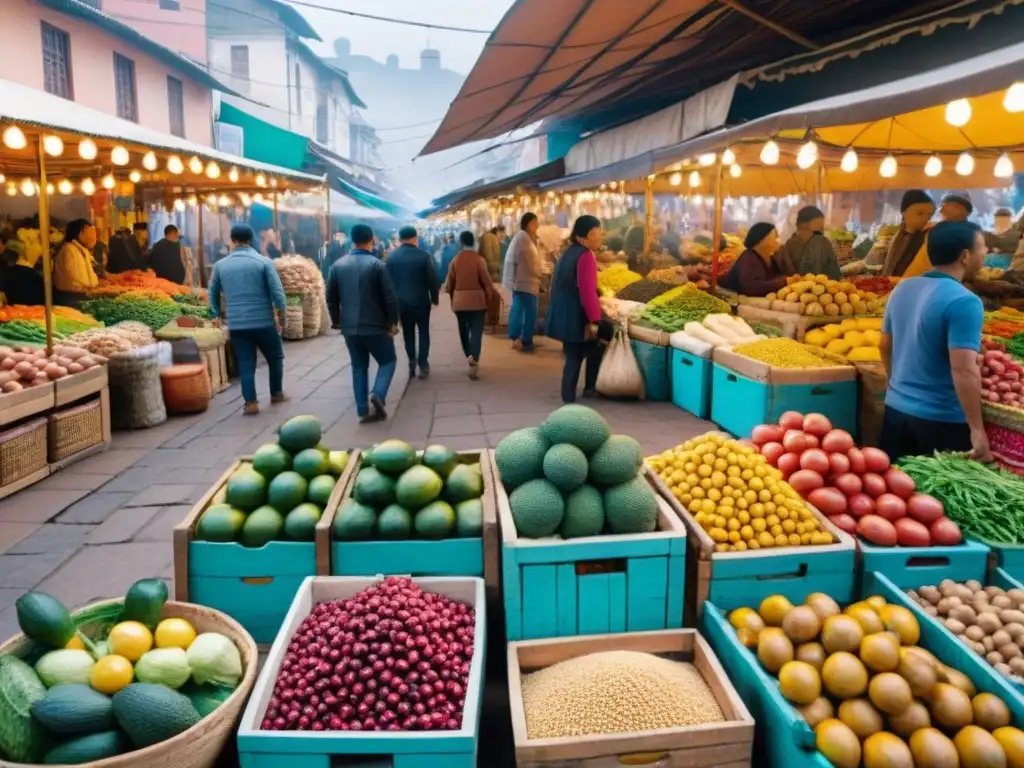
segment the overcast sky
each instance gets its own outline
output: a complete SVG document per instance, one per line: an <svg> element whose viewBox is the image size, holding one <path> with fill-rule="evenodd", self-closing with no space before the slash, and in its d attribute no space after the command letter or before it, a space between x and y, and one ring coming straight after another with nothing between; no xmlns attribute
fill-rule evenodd
<svg viewBox="0 0 1024 768"><path fill-rule="evenodd" d="M426 29L367 19L312 8L305 6L295 6L314 27L326 43L315 45L316 50L323 55L330 54L333 41L340 36L351 39L353 54L369 55L382 62L390 53L398 54L402 68L418 68L420 51L428 46L441 50L443 67L468 75L487 39L486 35ZM514 0L373 0L308 0L310 4L420 22L488 30L493 29Z"/></svg>

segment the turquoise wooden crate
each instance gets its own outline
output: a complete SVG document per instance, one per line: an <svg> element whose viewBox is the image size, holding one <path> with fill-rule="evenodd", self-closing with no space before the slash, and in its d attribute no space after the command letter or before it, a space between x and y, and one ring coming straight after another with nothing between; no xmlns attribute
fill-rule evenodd
<svg viewBox="0 0 1024 768"><path fill-rule="evenodd" d="M875 577L878 573L884 574L892 583L901 588L915 588L920 585L937 584L945 578L960 582L974 579L984 581L987 570L989 547L967 539L960 545L919 548L911 547L878 547L858 539L857 543L859 558L860 578L859 585L860 595L866 597L876 592Z"/></svg>
<svg viewBox="0 0 1024 768"><path fill-rule="evenodd" d="M702 358L683 350L672 349L670 354L671 366L672 403L702 419L707 419L710 413L712 390L712 363L710 359Z"/></svg>
<svg viewBox="0 0 1024 768"><path fill-rule="evenodd" d="M672 394L671 371L669 361L669 347L631 339L632 348L644 380L645 394L645 399L649 401L667 401L671 399Z"/></svg>
<svg viewBox="0 0 1024 768"><path fill-rule="evenodd" d="M685 586L686 529L660 496L658 528L654 533L587 537L569 540L519 538L504 489L496 488L502 543L502 587L508 641L662 629L681 627Z"/></svg>
<svg viewBox="0 0 1024 768"><path fill-rule="evenodd" d="M990 568L1000 568L1013 578L1024 582L1024 546L998 544L975 536L971 539L985 545L990 549Z"/></svg>
<svg viewBox="0 0 1024 768"><path fill-rule="evenodd" d="M330 732L261 731L260 727L274 688L274 684L292 636L318 603L348 598L375 583L375 579L347 577L313 577L303 580L257 680L237 732L237 744L241 768L336 768L341 765L364 768L476 768L480 715L483 698L486 603L483 579L439 577L416 579L422 588L471 605L475 608L475 652L471 662L462 725L460 731L414 732Z"/></svg>

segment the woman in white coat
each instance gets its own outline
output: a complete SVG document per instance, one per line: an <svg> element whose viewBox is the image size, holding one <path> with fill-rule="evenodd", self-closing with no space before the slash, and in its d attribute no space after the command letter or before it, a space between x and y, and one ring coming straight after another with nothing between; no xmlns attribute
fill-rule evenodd
<svg viewBox="0 0 1024 768"><path fill-rule="evenodd" d="M537 320L542 264L537 242L538 218L533 212L523 214L520 223L520 230L513 238L508 249L502 271L502 285L513 294L512 305L510 310L508 335L514 349L531 352L534 348L533 335Z"/></svg>

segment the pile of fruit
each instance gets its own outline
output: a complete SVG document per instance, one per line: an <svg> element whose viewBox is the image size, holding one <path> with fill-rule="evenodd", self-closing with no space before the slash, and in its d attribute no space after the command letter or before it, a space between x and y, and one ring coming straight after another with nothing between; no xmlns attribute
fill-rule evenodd
<svg viewBox="0 0 1024 768"><path fill-rule="evenodd" d="M700 322L709 314L730 313L730 307L726 302L702 290L692 282L672 289L649 301L647 308L641 318L641 322L647 326L668 332L673 332L681 329L689 322L695 321Z"/></svg>
<svg viewBox="0 0 1024 768"><path fill-rule="evenodd" d="M669 283L675 285L682 285L689 281L688 275L686 269L680 265L676 265L650 270L647 275L648 279Z"/></svg>
<svg viewBox="0 0 1024 768"><path fill-rule="evenodd" d="M0 347L0 393L12 393L60 379L106 363L106 357L91 355L82 350L73 347L55 346L53 354L48 356L44 348L35 348L30 346Z"/></svg>
<svg viewBox="0 0 1024 768"><path fill-rule="evenodd" d="M760 340L735 346L732 350L737 354L762 362L775 367L795 369L808 369L828 367L847 366L848 364L845 358L809 344L805 344L789 338L780 337Z"/></svg>
<svg viewBox="0 0 1024 768"><path fill-rule="evenodd" d="M151 270L131 270L120 273L110 273L104 276L97 287L88 292L93 296L117 296L134 292L142 292L160 295L168 299L176 295L189 294L192 290L189 286L181 285L159 277ZM205 294L203 290L200 295Z"/></svg>
<svg viewBox="0 0 1024 768"><path fill-rule="evenodd" d="M791 276L787 278L787 286L774 293L769 293L766 298L784 303L777 308L783 311L790 311L809 316L844 316L874 314L880 314L884 307L885 300L876 293L869 291L859 291L852 282L831 280L827 275L808 275L801 276Z"/></svg>
<svg viewBox="0 0 1024 768"><path fill-rule="evenodd" d="M641 472L643 461L642 449L637 441L625 435L612 435L608 423L593 409L573 404L555 410L541 426L516 430L501 441L495 451L494 458L505 491L518 536L528 538L560 537L566 539L611 534L649 533L657 528L658 503L655 494Z"/></svg>
<svg viewBox="0 0 1024 768"><path fill-rule="evenodd" d="M885 296L892 291L902 278L899 277L866 276L856 278L852 281L857 290L866 293L870 292L880 296Z"/></svg>
<svg viewBox="0 0 1024 768"><path fill-rule="evenodd" d="M363 455L363 464L355 478L351 494L340 506L332 526L333 538L343 541L372 540L401 540L415 538L439 540L455 537L478 537L482 536L484 485L479 463L462 463L459 454L442 445L429 445L419 457L414 448L403 441L391 439L381 442Z"/></svg>
<svg viewBox="0 0 1024 768"><path fill-rule="evenodd" d="M246 463L233 473L223 488L219 490L196 524L195 540L223 543L236 541L248 547L259 547L276 540L312 542L316 527L332 493L338 478L347 465L348 452L327 449L320 445L322 430L319 420L309 415L300 415L287 420L278 428L278 442L263 445L255 452L251 464Z"/></svg>
<svg viewBox="0 0 1024 768"><path fill-rule="evenodd" d="M939 662L931 653L918 645L921 630L912 611L875 596L849 606L844 612L827 594L815 593L801 606L793 606L783 595L766 598L757 610L741 607L728 615L740 641L755 652L762 667L778 681L780 692L796 709L814 731L818 751L836 768L919 768L937 766L953 768L1007 768L1020 765L1024 755L1024 732L1011 725L1011 713L1003 699L991 693L978 693L973 682L960 671Z"/></svg>
<svg viewBox="0 0 1024 768"><path fill-rule="evenodd" d="M1024 367L1007 352L994 349L986 349L983 353L978 355L978 363L981 373L982 395L987 401L1004 405L1014 408L1024 408L1024 382L1022 378Z"/></svg>
<svg viewBox="0 0 1024 768"><path fill-rule="evenodd" d="M708 433L647 460L648 465L656 472L680 504L690 512L715 543L716 551L744 551L765 548L831 544L835 540L799 495L784 479L782 474L753 448L718 433Z"/></svg>
<svg viewBox="0 0 1024 768"><path fill-rule="evenodd" d="M628 269L627 265L621 262L614 262L598 272L597 278L598 288L601 293L614 295L629 284L641 280L642 276Z"/></svg>
<svg viewBox="0 0 1024 768"><path fill-rule="evenodd" d="M158 578L136 582L127 593L123 602L100 604L73 617L59 600L43 592L28 592L16 601L18 625L33 645L26 659L38 656L33 665L15 655L0 655L0 756L18 763L85 764L157 744L188 730L224 702L236 688L243 674L241 654L230 638L218 633L198 633L188 621L180 618L161 618L168 592L166 583Z"/></svg>
<svg viewBox="0 0 1024 768"><path fill-rule="evenodd" d="M462 727L470 670L475 651L475 608L421 588L409 578L390 576L350 598L318 604L290 639L260 729L276 731L457 731Z"/></svg>
<svg viewBox="0 0 1024 768"><path fill-rule="evenodd" d="M807 344L822 348L831 353L842 356L852 362L879 362L881 358L880 348L882 320L878 318L850 318L837 323L808 330L803 341Z"/></svg>
<svg viewBox="0 0 1024 768"><path fill-rule="evenodd" d="M833 428L828 418L821 414L803 415L791 410L783 414L778 423L756 426L752 433L752 442L771 466L776 467L797 493L824 514L841 530L857 534L869 543L880 546L946 546L959 544L962 538L959 526L945 516L942 502L924 493L916 492L914 479L898 468L890 465L889 457L881 450L872 447L858 448L849 432Z"/></svg>
<svg viewBox="0 0 1024 768"><path fill-rule="evenodd" d="M633 301L645 304L673 289L676 284L661 281L651 278L645 278L628 284L615 293L615 298L627 301Z"/></svg>

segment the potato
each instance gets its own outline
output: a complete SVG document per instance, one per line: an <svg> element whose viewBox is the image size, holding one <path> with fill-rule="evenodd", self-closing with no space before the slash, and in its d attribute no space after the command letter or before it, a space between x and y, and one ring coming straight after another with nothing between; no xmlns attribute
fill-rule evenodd
<svg viewBox="0 0 1024 768"><path fill-rule="evenodd" d="M949 617L958 620L966 626L969 626L975 623L976 617L976 612L969 606L964 605L953 608L949 613Z"/></svg>
<svg viewBox="0 0 1024 768"><path fill-rule="evenodd" d="M23 389L23 385L17 381L9 381L0 387L4 393L12 393L20 391Z"/></svg>
<svg viewBox="0 0 1024 768"><path fill-rule="evenodd" d="M993 665L1005 663L1005 661L1001 655L996 651L990 651L985 657L986 661L991 665Z"/></svg>
<svg viewBox="0 0 1024 768"><path fill-rule="evenodd" d="M939 616L937 608L934 605L928 604L924 606L924 611L929 615L935 617Z"/></svg>
<svg viewBox="0 0 1024 768"><path fill-rule="evenodd" d="M1011 622L1005 624L1003 628L1013 637L1017 636L1019 634L1024 633L1024 624Z"/></svg>
<svg viewBox="0 0 1024 768"><path fill-rule="evenodd" d="M0 370L8 371L12 371L15 367L17 365L17 361L11 356L7 356L0 360Z"/></svg>
<svg viewBox="0 0 1024 768"><path fill-rule="evenodd" d="M955 596L959 597L965 601L970 601L974 593L974 591L964 585L958 585L956 589Z"/></svg>
<svg viewBox="0 0 1024 768"><path fill-rule="evenodd" d="M983 629L977 625L967 626L964 636L974 642L980 642L985 637L985 633Z"/></svg>
<svg viewBox="0 0 1024 768"><path fill-rule="evenodd" d="M991 604L1002 609L1011 609L1013 606L1013 600L1004 594L991 598Z"/></svg>
<svg viewBox="0 0 1024 768"><path fill-rule="evenodd" d="M1005 592L1002 588L995 586L986 586L983 591L988 595L990 599L995 596L1003 594Z"/></svg>
<svg viewBox="0 0 1024 768"><path fill-rule="evenodd" d="M1003 624L1012 623L1024 624L1024 612L1011 609L1001 611L999 617Z"/></svg>
<svg viewBox="0 0 1024 768"><path fill-rule="evenodd" d="M969 588L973 594L983 589L983 585L979 581L971 579L965 582L965 586Z"/></svg>
<svg viewBox="0 0 1024 768"><path fill-rule="evenodd" d="M997 648L1012 642L1012 635L1004 628L996 631L992 636L993 642Z"/></svg>
<svg viewBox="0 0 1024 768"><path fill-rule="evenodd" d="M988 652L985 648L983 643L979 642L973 643L973 649L977 655L983 658Z"/></svg>
<svg viewBox="0 0 1024 768"><path fill-rule="evenodd" d="M1007 591L1005 594L1016 602L1024 601L1024 590L1015 588Z"/></svg>
<svg viewBox="0 0 1024 768"><path fill-rule="evenodd" d="M943 623L949 631L958 636L963 635L966 629L964 624L956 619L946 618Z"/></svg>
<svg viewBox="0 0 1024 768"><path fill-rule="evenodd" d="M986 636L981 641L985 648L987 652L995 651L995 644L992 636Z"/></svg>
<svg viewBox="0 0 1024 768"><path fill-rule="evenodd" d="M941 593L933 586L928 586L922 587L918 590L919 593L925 600L933 605L937 605L942 597Z"/></svg>
<svg viewBox="0 0 1024 768"><path fill-rule="evenodd" d="M948 614L955 606L951 604L950 598L944 597L935 605L939 614L944 616Z"/></svg>
<svg viewBox="0 0 1024 768"><path fill-rule="evenodd" d="M940 592L947 597L955 594L957 583L950 579L944 579L938 585Z"/></svg>
<svg viewBox="0 0 1024 768"><path fill-rule="evenodd" d="M998 651L1007 661L1012 658L1019 657L1022 655L1019 647L1014 643L1009 643L997 648Z"/></svg>
<svg viewBox="0 0 1024 768"><path fill-rule="evenodd" d="M70 362L67 367L67 371L69 375L77 374L85 370L79 363L75 362Z"/></svg>
<svg viewBox="0 0 1024 768"><path fill-rule="evenodd" d="M1014 674L1020 675L1024 675L1024 657L1020 656L1017 656L1010 659L1008 663L1010 668Z"/></svg>
<svg viewBox="0 0 1024 768"><path fill-rule="evenodd" d="M974 603L974 607L979 616L984 613L998 615L1001 609L988 603L982 602Z"/></svg>
<svg viewBox="0 0 1024 768"><path fill-rule="evenodd" d="M993 665L993 668L1005 676L1009 676L1014 673L1011 667L1004 663L1003 663Z"/></svg>

